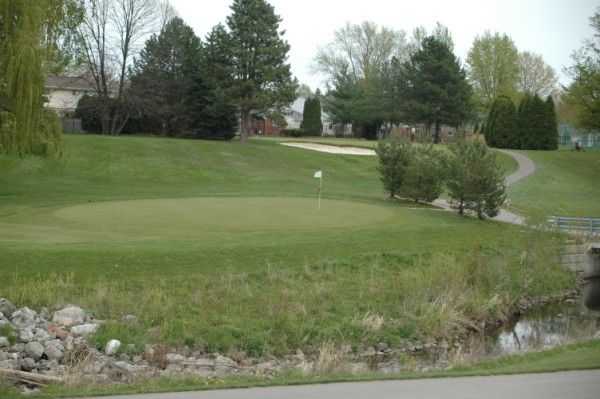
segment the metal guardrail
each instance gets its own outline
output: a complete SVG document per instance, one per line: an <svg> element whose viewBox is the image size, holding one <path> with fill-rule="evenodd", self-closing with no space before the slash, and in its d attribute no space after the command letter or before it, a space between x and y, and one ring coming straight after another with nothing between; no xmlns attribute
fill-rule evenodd
<svg viewBox="0 0 600 399"><path fill-rule="evenodd" d="M600 218L590 218L562 217L555 216L548 219L548 223L559 230L564 231L577 232L589 234L594 235L600 235Z"/></svg>

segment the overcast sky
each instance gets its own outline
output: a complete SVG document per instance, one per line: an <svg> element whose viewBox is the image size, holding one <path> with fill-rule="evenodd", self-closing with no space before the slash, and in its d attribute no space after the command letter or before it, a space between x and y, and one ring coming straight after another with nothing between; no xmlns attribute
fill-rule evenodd
<svg viewBox="0 0 600 399"><path fill-rule="evenodd" d="M540 54L559 74L562 83L567 83L568 79L562 72L564 67L570 65L570 54L581 46L583 40L592 36L589 20L600 0L453 0L269 0L283 20L283 27L287 32L285 37L291 45L290 60L293 72L300 82L308 84L314 89L323 85L323 78L313 74L311 66L317 49L333 39L333 32L347 22L358 23L367 20L399 30L405 30L409 35L419 24L431 29L438 21L449 27L455 41L456 53L464 61L475 37L486 30L504 32L511 36L520 51L532 51ZM232 0L170 0L181 16L202 38L215 25L220 22L225 23Z"/></svg>

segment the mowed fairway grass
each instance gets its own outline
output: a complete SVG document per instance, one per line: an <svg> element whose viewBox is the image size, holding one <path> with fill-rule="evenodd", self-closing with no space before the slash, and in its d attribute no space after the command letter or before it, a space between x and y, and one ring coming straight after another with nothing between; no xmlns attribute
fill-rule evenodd
<svg viewBox="0 0 600 399"><path fill-rule="evenodd" d="M149 341L191 346L219 352L242 350L251 355L291 353L298 348L317 350L323 342L370 344L383 341L393 345L404 339L445 336L468 327L470 320L504 312L520 295L548 294L573 285L572 276L538 256L528 256L532 263L523 268L522 248L532 247L530 233L516 227L470 219L406 203L387 200L378 179L375 157L338 156L284 147L271 141L253 141L245 146L237 142L207 142L148 138L81 136L66 136L66 156L60 160L0 157L0 297L8 297L19 305L35 307L77 303L91 310L98 318L110 320L95 337L99 345L115 337L140 349ZM322 210L317 211L315 170L325 171ZM124 314L137 314L140 324L129 327L118 322ZM531 281L538 268L543 268L543 278Z"/></svg>
<svg viewBox="0 0 600 399"><path fill-rule="evenodd" d="M527 215L540 219L551 216L600 217L600 151L594 150L583 152L577 152L570 149L550 152L536 151L523 151L536 165L536 174L518 183L510 188L509 193L510 198L516 210Z"/></svg>

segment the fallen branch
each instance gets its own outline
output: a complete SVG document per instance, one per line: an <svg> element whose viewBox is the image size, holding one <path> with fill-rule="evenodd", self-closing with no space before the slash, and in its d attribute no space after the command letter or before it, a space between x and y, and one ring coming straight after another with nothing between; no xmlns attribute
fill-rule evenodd
<svg viewBox="0 0 600 399"><path fill-rule="evenodd" d="M4 376L10 379L29 384L31 385L44 386L51 384L59 384L64 382L61 378L39 374L26 372L7 369L0 369L0 376Z"/></svg>

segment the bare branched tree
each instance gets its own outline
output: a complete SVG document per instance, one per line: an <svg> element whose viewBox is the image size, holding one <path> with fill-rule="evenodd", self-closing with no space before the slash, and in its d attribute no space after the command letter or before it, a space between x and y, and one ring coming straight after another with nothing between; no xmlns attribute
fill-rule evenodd
<svg viewBox="0 0 600 399"><path fill-rule="evenodd" d="M99 111L101 115L102 129L105 134L119 134L129 118L128 112L121 106L109 106L112 98L118 105L124 103L124 91L128 66L139 50L144 39L159 29L161 14L158 0L84 0L85 14L78 32L86 66L96 87L97 95L105 101L100 101L103 105Z"/></svg>
<svg viewBox="0 0 600 399"><path fill-rule="evenodd" d="M558 85L558 80L555 72L553 68L545 63L541 55L528 52L519 53L519 80L518 87L521 92L533 95L547 96L553 93L556 89Z"/></svg>
<svg viewBox="0 0 600 399"><path fill-rule="evenodd" d="M381 27L371 22L364 22L359 25L348 24L336 32L334 41L319 50L315 60L315 69L332 79L342 71L347 70L355 80L369 79L371 75L381 71L386 63L394 57L404 59L407 54L406 36L404 32Z"/></svg>

